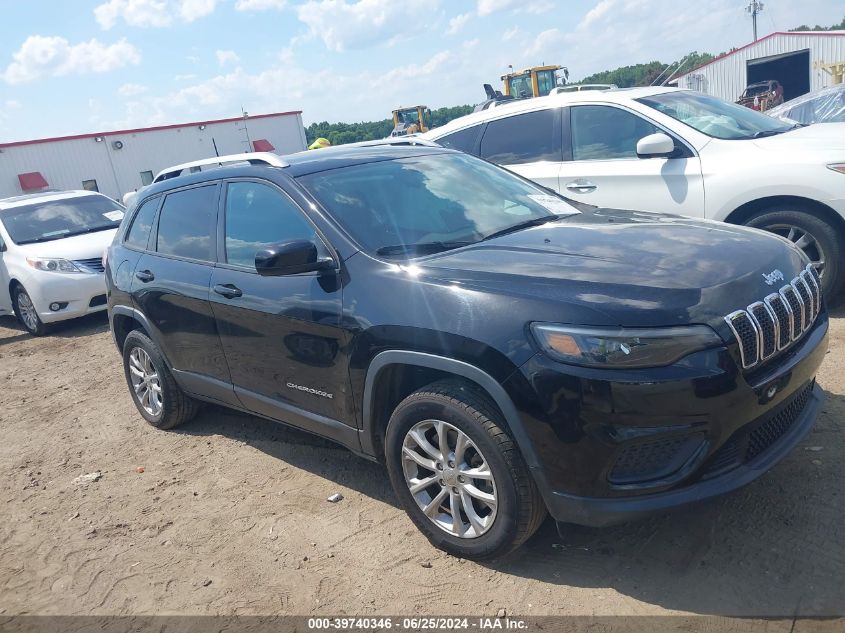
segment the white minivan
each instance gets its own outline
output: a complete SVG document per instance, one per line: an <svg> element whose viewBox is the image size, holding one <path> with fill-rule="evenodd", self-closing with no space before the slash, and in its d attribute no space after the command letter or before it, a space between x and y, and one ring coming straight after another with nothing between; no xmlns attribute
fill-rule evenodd
<svg viewBox="0 0 845 633"><path fill-rule="evenodd" d="M0 200L0 315L14 313L32 335L44 335L49 323L81 316L107 309L102 257L124 216L124 206L101 194L87 191L64 191L25 195Z"/></svg>

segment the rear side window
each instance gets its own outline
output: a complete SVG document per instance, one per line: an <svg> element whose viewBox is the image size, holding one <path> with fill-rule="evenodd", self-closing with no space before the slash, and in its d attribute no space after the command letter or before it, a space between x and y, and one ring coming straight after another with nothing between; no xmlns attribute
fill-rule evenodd
<svg viewBox="0 0 845 633"><path fill-rule="evenodd" d="M487 127L481 145L481 157L498 164L507 165L545 161L562 161L562 146L560 134L556 133L559 114L558 109L548 109L518 115L490 122Z"/></svg>
<svg viewBox="0 0 845 633"><path fill-rule="evenodd" d="M637 159L636 149L637 142L644 137L660 131L657 127L640 117L625 110L608 106L579 106L571 108L571 127L573 160L582 160Z"/></svg>
<svg viewBox="0 0 845 633"><path fill-rule="evenodd" d="M205 261L214 261L217 185L211 185L175 192L167 195L161 209L158 226L157 244L156 249L159 253Z"/></svg>
<svg viewBox="0 0 845 633"><path fill-rule="evenodd" d="M124 241L125 245L139 249L146 249L156 210L161 199L157 197L143 203L137 212L130 228Z"/></svg>
<svg viewBox="0 0 845 633"><path fill-rule="evenodd" d="M473 153L479 131L479 126L474 126L447 135L437 139L437 143L444 147L457 150L468 153Z"/></svg>
<svg viewBox="0 0 845 633"><path fill-rule="evenodd" d="M228 263L254 268L256 252L273 244L294 240L314 240L317 232L300 210L287 195L268 185L252 182L233 182L228 185L226 200L225 235L226 254Z"/></svg>

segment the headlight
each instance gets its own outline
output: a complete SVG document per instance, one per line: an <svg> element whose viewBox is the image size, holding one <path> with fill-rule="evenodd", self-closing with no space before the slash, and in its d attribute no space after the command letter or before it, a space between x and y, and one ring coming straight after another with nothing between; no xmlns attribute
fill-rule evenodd
<svg viewBox="0 0 845 633"><path fill-rule="evenodd" d="M838 164L831 164L827 165L828 168L835 171L845 174L845 163L840 163Z"/></svg>
<svg viewBox="0 0 845 633"><path fill-rule="evenodd" d="M32 267L38 270L63 273L79 273L84 272L71 261L64 259L42 258L27 258L27 263Z"/></svg>
<svg viewBox="0 0 845 633"><path fill-rule="evenodd" d="M708 326L693 326L654 328L590 328L540 323L530 325L533 335L544 352L556 361L590 367L615 368L635 368L664 366L669 365L689 354L707 348L723 345L721 338Z"/></svg>

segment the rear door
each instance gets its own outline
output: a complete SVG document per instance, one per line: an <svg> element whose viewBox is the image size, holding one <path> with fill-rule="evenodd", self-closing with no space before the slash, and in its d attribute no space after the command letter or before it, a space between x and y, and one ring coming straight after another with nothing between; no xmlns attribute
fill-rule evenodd
<svg viewBox="0 0 845 633"><path fill-rule="evenodd" d="M675 136L668 133L675 140L676 156L671 158L638 158L636 151L637 142L644 137L657 132L667 132L638 114L615 105L585 105L570 106L571 161L563 163L560 174L560 192L564 195L583 202L605 207L680 214L700 217L704 216L704 191L700 160L693 150Z"/></svg>
<svg viewBox="0 0 845 633"><path fill-rule="evenodd" d="M561 162L564 158L561 127L561 108L550 108L531 112L528 112L490 121L485 128L480 146L480 156L551 189L558 190Z"/></svg>
<svg viewBox="0 0 845 633"><path fill-rule="evenodd" d="M2 230L0 230L0 314L12 314L13 310L10 295L8 291L10 279L5 261L8 246L4 239Z"/></svg>
<svg viewBox="0 0 845 633"><path fill-rule="evenodd" d="M170 363L177 379L186 390L227 403L236 403L229 373L209 299L209 289L216 256L216 230L219 183L203 184L167 193L160 208L148 251L141 256L135 268L132 280L132 298L154 328L154 337Z"/></svg>
<svg viewBox="0 0 845 633"><path fill-rule="evenodd" d="M274 244L300 239L325 244L314 225L290 195L275 184L264 180L238 180L226 182L220 223L219 262L212 275L210 299L237 394L244 406L258 413L293 423L324 434L326 430L312 424L314 418L302 417L303 411L334 420L351 420L352 404L348 387L348 369L342 351L345 343L340 325L342 289L339 277L334 271L278 276L260 276L255 269L255 254L261 249Z"/></svg>

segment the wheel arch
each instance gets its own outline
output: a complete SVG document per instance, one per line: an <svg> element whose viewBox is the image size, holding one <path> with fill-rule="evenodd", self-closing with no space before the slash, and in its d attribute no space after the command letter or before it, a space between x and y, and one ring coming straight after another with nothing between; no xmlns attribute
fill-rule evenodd
<svg viewBox="0 0 845 633"><path fill-rule="evenodd" d="M424 352L400 350L388 350L378 354L372 359L366 375L362 406L362 426L361 441L363 453L379 458L383 456L383 439L390 416L398 403L415 390L439 379L450 378L467 383L475 389L493 405L502 416L502 420L518 444L519 449L536 480L540 463L513 402L499 382L483 370L463 361Z"/></svg>
<svg viewBox="0 0 845 633"><path fill-rule="evenodd" d="M120 352L122 353L124 343L130 332L135 330L139 330L152 339L152 329L146 317L139 311L127 306L118 305L110 308L110 322L112 334L115 342Z"/></svg>
<svg viewBox="0 0 845 633"><path fill-rule="evenodd" d="M797 210L809 208L815 211L836 229L840 236L845 237L845 219L832 208L816 200L800 196L783 195L765 197L744 203L728 214L724 221L728 223L743 225L752 217L760 212L773 207L791 205L795 205Z"/></svg>

